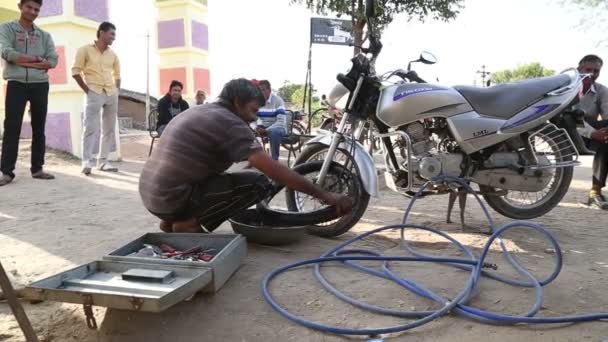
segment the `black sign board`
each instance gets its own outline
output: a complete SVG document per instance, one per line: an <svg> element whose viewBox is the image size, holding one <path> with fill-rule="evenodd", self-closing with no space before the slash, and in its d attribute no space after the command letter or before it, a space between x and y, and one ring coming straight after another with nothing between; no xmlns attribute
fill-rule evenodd
<svg viewBox="0 0 608 342"><path fill-rule="evenodd" d="M352 34L352 20L320 18L311 18L311 43L316 44L345 45L347 46L353 43L354 40Z"/></svg>

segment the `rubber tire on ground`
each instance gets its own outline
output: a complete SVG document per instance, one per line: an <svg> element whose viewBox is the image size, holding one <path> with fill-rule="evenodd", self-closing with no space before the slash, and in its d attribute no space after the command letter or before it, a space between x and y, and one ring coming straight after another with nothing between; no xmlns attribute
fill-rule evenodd
<svg viewBox="0 0 608 342"><path fill-rule="evenodd" d="M556 193L544 204L538 207L528 209L524 209L513 207L500 196L490 195L483 195L483 197L490 207L500 214L513 219L524 220L533 219L545 215L557 206L566 194L568 190L573 177L573 167L566 167L562 169L564 173ZM489 192L495 192L495 188L488 186L480 185L480 189L482 193Z"/></svg>
<svg viewBox="0 0 608 342"><path fill-rule="evenodd" d="M308 227L308 233L322 237L335 237L344 234L354 226L358 222L365 212L369 203L370 195L365 191L357 169L355 177L355 188L356 198L353 198L354 204L351 213L342 217L337 221L327 226L318 226L316 225ZM310 157L323 150L327 150L328 146L320 144L307 145L295 162L295 167L306 163ZM298 209L296 202L295 192L289 189L286 192L286 198L288 209L297 213ZM346 155L350 155L346 150L339 149L340 152Z"/></svg>
<svg viewBox="0 0 608 342"><path fill-rule="evenodd" d="M266 224L277 226L309 226L324 222L332 221L339 218L337 213L335 207L325 207L321 209L304 213L300 213L294 210L287 211L274 209L270 208L269 203L274 196L284 188L284 186L276 186L269 198L259 203L257 209ZM299 174L304 176L307 174L320 171L324 161L314 161L296 166L293 170ZM332 163L327 174L335 174L351 173L338 163ZM347 178L353 175L347 174Z"/></svg>

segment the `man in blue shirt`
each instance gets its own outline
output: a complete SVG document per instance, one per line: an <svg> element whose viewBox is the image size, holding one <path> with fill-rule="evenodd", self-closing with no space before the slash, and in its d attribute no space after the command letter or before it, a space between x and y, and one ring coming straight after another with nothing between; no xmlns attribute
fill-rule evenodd
<svg viewBox="0 0 608 342"><path fill-rule="evenodd" d="M258 85L266 100L265 106L258 111L257 116L258 116L256 132L259 136L267 136L270 142L272 159L278 160L282 139L287 133L288 118L285 109L284 101L277 95L272 92L270 82L266 80L259 81Z"/></svg>

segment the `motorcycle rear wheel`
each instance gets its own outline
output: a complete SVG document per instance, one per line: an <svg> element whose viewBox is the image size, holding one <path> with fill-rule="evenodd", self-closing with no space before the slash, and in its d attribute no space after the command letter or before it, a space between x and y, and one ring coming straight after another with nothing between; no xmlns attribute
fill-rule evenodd
<svg viewBox="0 0 608 342"><path fill-rule="evenodd" d="M507 191L506 195L492 195L496 193L505 192L500 189L480 185L480 190L484 193L483 197L490 206L500 214L513 219L532 219L542 216L546 214L557 206L566 194L570 186L573 176L573 166L552 168L553 176L550 182L542 191L538 192ZM565 162L572 160L573 151L569 148L565 148L551 138L553 130L549 129L537 135L534 146L534 153L541 154L556 161Z"/></svg>
<svg viewBox="0 0 608 342"><path fill-rule="evenodd" d="M509 218L521 220L533 219L545 215L556 207L561 201L568 191L573 175L573 167L567 167L556 170L562 175L556 181L555 187L549 187L550 196L546 196L541 200L527 204L520 201L521 205L509 198L509 194L517 193L522 194L522 198L526 197L530 198L537 193L511 192L504 196L490 195L484 194L483 197L490 207L500 214ZM502 190L488 186L480 185L480 190L484 193L495 193Z"/></svg>

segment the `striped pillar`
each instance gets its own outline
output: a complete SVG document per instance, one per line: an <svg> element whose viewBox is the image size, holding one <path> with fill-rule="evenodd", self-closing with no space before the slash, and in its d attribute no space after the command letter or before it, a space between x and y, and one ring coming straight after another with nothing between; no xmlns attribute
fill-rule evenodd
<svg viewBox="0 0 608 342"><path fill-rule="evenodd" d="M178 80L184 84L184 96L188 101L192 101L197 90L201 89L209 93L210 89L210 78L208 58L209 54L208 47L207 0L156 0L159 17L157 25L158 49L160 55L159 74L159 94L166 94L172 80Z"/></svg>

